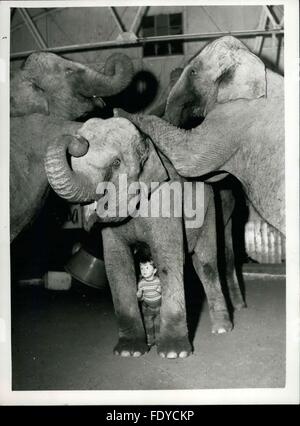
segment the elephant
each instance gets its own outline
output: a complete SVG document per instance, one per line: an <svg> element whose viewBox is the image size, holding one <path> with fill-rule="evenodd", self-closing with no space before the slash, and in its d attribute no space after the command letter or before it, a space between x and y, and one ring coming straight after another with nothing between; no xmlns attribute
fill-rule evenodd
<svg viewBox="0 0 300 426"><path fill-rule="evenodd" d="M44 157L47 146L52 137L66 133L75 133L81 124L74 121L96 106L103 106L102 96L110 96L122 91L131 81L133 74L133 69L131 61L125 54L114 54L107 59L103 74L82 64L65 59L53 53L47 52L35 52L27 58L21 68L11 77L10 94L10 195L11 228L10 235L12 242L24 228L32 222L43 205L49 187L44 168Z"/></svg>
<svg viewBox="0 0 300 426"><path fill-rule="evenodd" d="M164 115L167 100L168 94L179 78L183 70L183 68L177 67L172 70L170 74L170 77L168 86L166 90L167 95L163 100L163 101L153 108L151 108L149 112L146 112L150 115L155 115L160 117Z"/></svg>
<svg viewBox="0 0 300 426"><path fill-rule="evenodd" d="M213 190L210 185L203 185L204 200L201 205L205 219L203 224L193 228L187 226L187 217L183 218L186 226L184 231L182 217L174 214L177 203L182 211L182 202L175 197L170 209L169 217L161 214L145 216L127 213L104 216L99 212L105 212L107 206L116 204L119 209L125 198L126 205L140 206L137 211L141 211L142 191L147 208L159 187L155 189L150 185L156 181L162 188L178 182L181 188L184 180L178 175L169 161L163 156L159 156L151 140L144 135L129 121L123 118L110 118L106 120L93 118L84 123L75 136L71 134L57 137L49 144L45 159L45 168L50 185L58 195L70 202L91 203L96 201L97 213L103 225L102 234L105 265L119 327L119 340L114 349L115 354L123 356L140 356L148 350L146 343L145 334L136 296L137 283L134 265L133 251L137 244L144 243L149 246L152 258L158 271L162 289L162 301L160 315L160 335L157 342L157 350L160 356L168 358L184 358L191 353L191 345L188 338L183 280L184 242L186 238L188 251L192 254L194 266L203 284L208 300L213 333L228 332L232 327L218 274L216 232ZM225 238L228 243L226 253L228 258L227 269L227 278L229 291L233 306L237 309L241 308L244 304L233 265L231 238ZM226 196L227 207L224 211L225 232L230 233L230 218L235 200ZM130 184L142 182L143 188L134 194L129 191ZM126 175L128 189L122 190L119 179ZM194 197L198 187L194 181L188 197ZM67 153L71 155L71 169L68 162ZM98 188L99 183L104 186L103 194ZM112 185L116 189L112 193L108 190ZM152 190L151 198L147 197Z"/></svg>
<svg viewBox="0 0 300 426"><path fill-rule="evenodd" d="M236 177L241 183L250 203L265 221L285 235L284 152L284 78L271 70L239 40L232 36L224 36L209 43L189 62L168 96L164 118L147 115L129 114L125 111L116 109L115 116L128 118L143 132L150 137L156 146L170 161L181 176L189 178L201 177L205 179L221 179L228 173ZM190 117L199 118L204 117L204 122L188 131L181 128Z"/></svg>

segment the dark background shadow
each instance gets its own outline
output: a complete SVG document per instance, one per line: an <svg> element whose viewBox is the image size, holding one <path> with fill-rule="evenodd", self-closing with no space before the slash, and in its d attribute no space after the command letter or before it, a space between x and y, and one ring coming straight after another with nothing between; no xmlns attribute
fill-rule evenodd
<svg viewBox="0 0 300 426"><path fill-rule="evenodd" d="M159 86L159 83L155 76L150 71L142 70L135 74L130 84L123 91L116 95L108 97L104 97L103 99L106 104L104 108L94 108L94 110L80 117L76 121L84 122L91 118L97 117L105 119L108 118L113 117L113 108L121 108L131 113L136 113L143 110L153 102L157 94Z"/></svg>
<svg viewBox="0 0 300 426"><path fill-rule="evenodd" d="M96 223L89 233L81 228L68 229L62 228L63 223L67 220L69 212L69 204L58 196L51 188L49 194L43 207L40 213L31 226L25 229L12 243L10 247L11 253L11 273L12 283L14 283L19 279L40 277L49 270L60 271L64 271L64 266L72 255L72 249L75 244L79 243L92 255L102 260L103 258L103 250L100 224Z"/></svg>

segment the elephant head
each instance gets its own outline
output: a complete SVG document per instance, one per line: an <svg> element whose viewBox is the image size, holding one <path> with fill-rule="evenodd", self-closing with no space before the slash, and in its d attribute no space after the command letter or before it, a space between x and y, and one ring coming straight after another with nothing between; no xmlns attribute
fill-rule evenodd
<svg viewBox="0 0 300 426"><path fill-rule="evenodd" d="M210 110L214 107L216 103L225 103L239 99L254 99L266 96L266 73L264 64L257 56L250 52L248 48L239 40L231 36L226 36L209 43L196 57L195 56L185 68L181 76L169 94L164 118L175 126L183 126L188 118L195 117L205 117Z"/></svg>
<svg viewBox="0 0 300 426"><path fill-rule="evenodd" d="M61 119L74 120L97 106L103 106L102 97L115 95L127 87L133 77L133 69L131 61L126 55L118 53L111 55L106 62L103 74L82 64L65 59L55 54L47 52L36 52L29 56L21 68L11 79L10 104L11 116L20 116L38 113L54 116Z"/></svg>
<svg viewBox="0 0 300 426"><path fill-rule="evenodd" d="M89 203L97 200L97 211L105 209L105 205L115 205L117 213L121 205L132 203L138 204L140 193L129 193L130 184L141 182L146 184L148 192L152 190L151 182L160 183L168 179L168 174L149 138L145 137L130 121L124 118L112 118L105 120L95 118L87 121L77 132L76 136L66 135L54 139L48 148L45 161L45 167L49 182L58 195L71 202ZM126 216L118 215L101 219L105 222L125 220ZM127 191L120 187L120 175L126 176ZM71 156L71 169L67 160L67 151ZM105 189L99 194L99 184ZM114 187L114 191L108 191L109 185Z"/></svg>

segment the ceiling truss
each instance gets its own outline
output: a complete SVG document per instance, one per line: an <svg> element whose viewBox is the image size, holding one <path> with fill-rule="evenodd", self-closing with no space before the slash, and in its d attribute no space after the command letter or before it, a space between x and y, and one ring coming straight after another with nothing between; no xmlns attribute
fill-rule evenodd
<svg viewBox="0 0 300 426"><path fill-rule="evenodd" d="M23 20L27 28L33 37L39 49L47 49L48 47L45 41L38 30L36 26L32 20L26 8L19 8L17 9Z"/></svg>
<svg viewBox="0 0 300 426"><path fill-rule="evenodd" d="M262 10L258 27L256 30L234 31L220 31L212 33L188 34L182 34L173 36L140 37L137 35L143 18L148 12L149 6L139 6L135 15L129 28L126 28L115 7L109 7L110 13L119 32L117 39L112 41L107 41L95 43L88 43L54 47L49 47L39 31L34 21L50 13L54 13L62 8L58 8L44 12L33 18L29 14L26 8L18 8L12 11L12 19L17 10L28 30L31 34L37 46L37 50L49 51L59 53L64 53L89 50L111 48L123 46L138 46L150 42L161 42L171 40L182 40L186 41L207 40L230 34L239 37L256 37L255 49L255 53L260 54L262 50L265 37L271 35L273 40L273 47L278 39L278 50L280 53L280 46L282 37L284 33L283 22L283 17L279 22L271 6L262 6ZM34 52L34 50L12 53L11 60L21 59ZM16 25L18 26L12 27L12 31L20 28L21 24Z"/></svg>

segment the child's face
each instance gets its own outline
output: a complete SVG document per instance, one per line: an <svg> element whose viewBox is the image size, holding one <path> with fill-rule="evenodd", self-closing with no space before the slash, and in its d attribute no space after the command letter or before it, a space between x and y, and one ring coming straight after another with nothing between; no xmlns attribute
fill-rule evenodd
<svg viewBox="0 0 300 426"><path fill-rule="evenodd" d="M151 277L155 272L155 267L149 262L145 262L147 263L141 263L140 265L140 269L142 277L147 278Z"/></svg>

